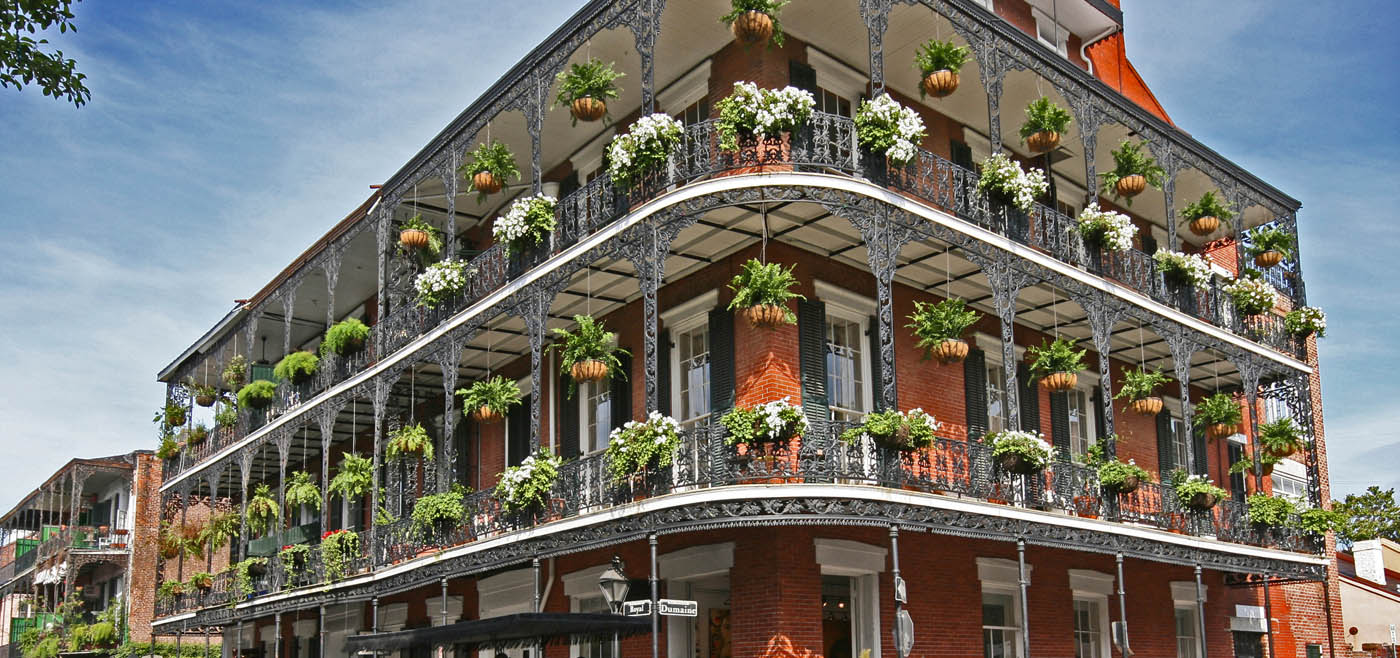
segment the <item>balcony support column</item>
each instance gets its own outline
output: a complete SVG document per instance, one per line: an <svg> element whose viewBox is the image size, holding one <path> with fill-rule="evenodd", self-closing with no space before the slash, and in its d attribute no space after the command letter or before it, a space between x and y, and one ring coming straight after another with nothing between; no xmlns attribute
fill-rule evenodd
<svg viewBox="0 0 1400 658"><path fill-rule="evenodd" d="M1130 648L1128 627L1126 619L1126 596L1124 576L1124 556L1121 551L1115 554L1115 560L1117 580L1117 590L1120 622L1122 627L1121 640L1121 653L1127 655Z"/></svg>
<svg viewBox="0 0 1400 658"><path fill-rule="evenodd" d="M1164 336L1172 355L1175 374L1180 388L1180 399L1184 431L1188 433L1188 437L1193 437L1193 409L1190 399L1190 368L1192 356L1199 347L1183 329L1172 325L1174 330ZM1186 464L1177 466L1185 469L1187 473L1195 474L1194 437L1185 441Z"/></svg>
<svg viewBox="0 0 1400 658"><path fill-rule="evenodd" d="M1234 204L1235 214L1233 218L1233 232L1235 243L1237 261L1236 268L1237 275L1243 272L1247 262L1245 244L1244 211L1250 204L1251 200L1245 192L1237 189L1233 195L1226 198Z"/></svg>
<svg viewBox="0 0 1400 658"><path fill-rule="evenodd" d="M1098 356L1101 396L1105 433L1110 436L1114 434L1114 421L1113 392L1110 363L1112 330L1118 320L1119 314L1102 294L1096 294L1089 300L1080 302L1087 312L1088 321L1092 332L1092 339ZM1113 442L1106 442L1104 446L1106 456L1111 459L1116 456L1116 449Z"/></svg>
<svg viewBox="0 0 1400 658"><path fill-rule="evenodd" d="M343 402L333 402L321 409L317 419L320 438L321 462L320 482L321 496L321 532L329 531L329 499L330 495L329 484L329 475L330 459L329 450L333 437L336 418L343 407Z"/></svg>
<svg viewBox="0 0 1400 658"><path fill-rule="evenodd" d="M461 151L454 148L439 174L444 186L446 198L445 252L449 258L457 258L455 198L459 188L459 180L457 172L461 159Z"/></svg>
<svg viewBox="0 0 1400 658"><path fill-rule="evenodd" d="M254 452L254 448L250 446L244 449L239 456L239 466L241 479L240 490L240 519L246 519L248 495L248 489ZM239 528L239 546L238 557L239 561L247 559L248 534L247 523L240 523Z"/></svg>
<svg viewBox="0 0 1400 658"><path fill-rule="evenodd" d="M1162 188L1164 199L1167 240L1167 248L1174 251L1180 250L1180 243L1178 239L1178 230L1174 207L1174 192L1176 176L1185 167L1176 146L1163 135L1156 138L1145 138L1148 148L1164 171L1164 176Z"/></svg>
<svg viewBox="0 0 1400 658"><path fill-rule="evenodd" d="M868 33L870 83L873 96L878 96L884 92L885 84L883 69L883 39L888 27L888 20L892 5L892 0L861 0L859 8Z"/></svg>
<svg viewBox="0 0 1400 658"><path fill-rule="evenodd" d="M282 352L284 356L290 353L291 342L291 328L297 289L296 283L294 283L286 288L280 295L283 312L283 327L284 331L283 340L283 348Z"/></svg>
<svg viewBox="0 0 1400 658"><path fill-rule="evenodd" d="M1093 97L1088 93L1060 87L1056 87L1067 100L1080 134L1082 150L1084 156L1086 188L1086 203L1097 203L1099 199L1099 187L1097 179L1096 162L1095 158L1098 133L1102 126L1111 122L1103 110L1094 104Z"/></svg>
<svg viewBox="0 0 1400 658"><path fill-rule="evenodd" d="M437 488L438 492L447 492L456 480L456 466L457 460L455 436L457 417L455 410L455 393L459 376L459 368L463 348L467 338L451 337L437 355L437 362L443 374L443 383L444 395L442 444L439 453L439 462Z"/></svg>
<svg viewBox="0 0 1400 658"><path fill-rule="evenodd" d="M1003 369L1006 383L1007 415L1007 427L1020 427L1019 400L1014 335L1014 324L1016 308L1016 300L1020 290L1034 282L1033 278L1015 267L1016 257L1008 252L997 251L989 257L964 249L963 256L982 269L991 286L996 310L1000 321Z"/></svg>
<svg viewBox="0 0 1400 658"><path fill-rule="evenodd" d="M655 45L661 30L661 16L665 7L665 0L640 0L635 8L628 24L632 31L641 63L641 110L644 115L656 112L654 71L655 65Z"/></svg>
<svg viewBox="0 0 1400 658"><path fill-rule="evenodd" d="M181 511L179 529L179 536L183 537L183 535L186 523L190 497L191 495L190 480L185 480L182 484L179 494L181 503ZM182 546L178 552L177 567L177 572L176 576L177 580L184 581L184 571L185 551Z"/></svg>
<svg viewBox="0 0 1400 658"><path fill-rule="evenodd" d="M386 304L388 292L386 283L388 263L390 257L389 244L389 227L393 211L387 204L381 204L375 222L377 257L376 317L383 323L386 316ZM377 357L383 357L388 331L374 331L375 340L374 353Z"/></svg>
<svg viewBox="0 0 1400 658"><path fill-rule="evenodd" d="M1026 543L1024 537L1018 537L1017 542L1018 576L1018 583L1020 594L1019 600L1022 629L1021 627L1022 657L1031 658L1031 644L1029 636L1029 622L1028 589L1030 582L1025 559Z"/></svg>
<svg viewBox="0 0 1400 658"><path fill-rule="evenodd" d="M1257 494L1263 492L1263 447L1259 439L1258 428L1259 424L1258 415L1259 385L1264 365L1262 361L1245 354L1234 363L1241 375L1241 383L1249 415L1249 425L1250 443L1253 455L1253 470Z"/></svg>
<svg viewBox="0 0 1400 658"><path fill-rule="evenodd" d="M1323 499L1319 470L1317 438L1310 374L1298 373L1291 378L1285 398L1291 413L1301 428L1308 442L1306 453L1306 467L1308 471L1308 487L1309 499L1313 507L1321 507Z"/></svg>
<svg viewBox="0 0 1400 658"><path fill-rule="evenodd" d="M530 349L532 394L530 434L530 445L531 453L537 452L541 445L540 436L545 397L542 393L543 378L542 374L543 352L543 344L547 330L548 313L556 293L549 282L543 281L519 292L520 298L512 311L521 318L525 326Z"/></svg>
<svg viewBox="0 0 1400 658"><path fill-rule="evenodd" d="M326 312L326 325L328 329L336 322L335 309L335 294L338 283L338 278L343 256L342 250L333 246L329 251L326 258L322 260L321 265L327 283Z"/></svg>
<svg viewBox="0 0 1400 658"><path fill-rule="evenodd" d="M1200 658L1207 658L1208 654L1206 632L1207 627L1204 608L1205 604L1205 592L1202 580L1202 567L1198 562L1194 567L1194 572L1196 599L1197 622L1199 630ZM1267 589L1265 595L1267 601Z"/></svg>
<svg viewBox="0 0 1400 658"><path fill-rule="evenodd" d="M282 612L277 612L274 616L274 647L273 658L281 658L282 653L281 650L282 637L281 633L282 621Z"/></svg>
<svg viewBox="0 0 1400 658"><path fill-rule="evenodd" d="M381 505L380 494L381 481L380 476L382 463L381 458L383 447L383 428L388 398L394 382L382 375L375 379L374 386L373 411L374 415L373 464L374 479L371 490L371 560L377 562L379 553L377 540L379 510Z"/></svg>
<svg viewBox="0 0 1400 658"><path fill-rule="evenodd" d="M528 82L532 87L529 96L520 106L525 119L526 128L531 140L532 194L539 195L542 191L542 160L541 149L544 118L548 105L547 95L553 79L544 71L538 69L530 78Z"/></svg>
<svg viewBox="0 0 1400 658"><path fill-rule="evenodd" d="M292 430L284 429L276 434L275 439L279 459L278 486L278 517L277 530L282 531L289 520L286 513L285 489L286 483L286 472L290 446L292 438Z"/></svg>
<svg viewBox="0 0 1400 658"><path fill-rule="evenodd" d="M898 410L896 370L894 348L896 330L892 304L892 285L902 247L917 237L907 216L896 217L894 208L881 204L874 209L842 208L834 213L847 218L859 230L868 249L868 263L877 285L877 328L880 347L880 381L875 403L877 410Z"/></svg>

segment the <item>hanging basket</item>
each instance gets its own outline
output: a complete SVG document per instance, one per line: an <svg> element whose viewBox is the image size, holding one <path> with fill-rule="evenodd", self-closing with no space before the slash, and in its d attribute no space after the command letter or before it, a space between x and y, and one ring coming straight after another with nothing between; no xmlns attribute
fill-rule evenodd
<svg viewBox="0 0 1400 658"><path fill-rule="evenodd" d="M932 72L923 79L922 86L925 93L936 98L942 98L952 94L958 88L960 80L959 74L947 69L940 69Z"/></svg>
<svg viewBox="0 0 1400 658"><path fill-rule="evenodd" d="M1269 250L1258 254L1254 258L1254 263L1261 268L1271 268L1281 263L1284 257L1282 253L1274 250Z"/></svg>
<svg viewBox="0 0 1400 658"><path fill-rule="evenodd" d="M1078 381L1076 373L1062 372L1050 374L1041 379L1041 386L1050 392L1061 392L1074 389L1077 385Z"/></svg>
<svg viewBox="0 0 1400 658"><path fill-rule="evenodd" d="M574 99L570 105L570 109L572 116L578 120L586 122L592 122L597 121L604 117L606 113L606 105L604 101L590 97L582 97Z"/></svg>
<svg viewBox="0 0 1400 658"><path fill-rule="evenodd" d="M400 232L399 243L406 249L413 250L427 248L430 243L430 237L427 231L419 229L405 229Z"/></svg>
<svg viewBox="0 0 1400 658"><path fill-rule="evenodd" d="M745 45L754 45L768 42L774 32L774 26L772 18L763 12L750 10L735 19L731 26L732 31L737 41Z"/></svg>
<svg viewBox="0 0 1400 658"><path fill-rule="evenodd" d="M771 304L760 304L743 309L743 314L753 328L774 329L786 322L786 310L783 306Z"/></svg>
<svg viewBox="0 0 1400 658"><path fill-rule="evenodd" d="M1290 447L1283 450L1277 450L1265 449L1265 452L1270 456L1276 459L1282 459L1291 457L1297 452L1296 447Z"/></svg>
<svg viewBox="0 0 1400 658"><path fill-rule="evenodd" d="M199 406L207 408L213 406L217 399L215 395L211 394L203 394L195 396L195 403Z"/></svg>
<svg viewBox="0 0 1400 658"><path fill-rule="evenodd" d="M493 194L502 190L502 182L496 175L488 171L474 173L473 180L473 187L478 191L484 194Z"/></svg>
<svg viewBox="0 0 1400 658"><path fill-rule="evenodd" d="M945 339L933 348L930 352L931 356L941 363L948 364L961 362L968 356L970 348L968 344L963 339Z"/></svg>
<svg viewBox="0 0 1400 658"><path fill-rule="evenodd" d="M587 360L574 363L570 369L570 375L575 382L589 382L603 380L609 373L609 368L607 364L601 361L595 360Z"/></svg>
<svg viewBox="0 0 1400 658"><path fill-rule="evenodd" d="M1134 197L1143 192L1146 187L1146 178L1142 175L1135 174L1123 177L1118 180L1115 187L1118 196L1129 198Z"/></svg>
<svg viewBox="0 0 1400 658"><path fill-rule="evenodd" d="M1162 409L1164 405L1162 398L1153 396L1147 398L1131 400L1128 404L1128 410L1136 414L1144 416L1156 416Z"/></svg>
<svg viewBox="0 0 1400 658"><path fill-rule="evenodd" d="M1037 473L1042 470L1042 467L1033 461L1020 454L1014 453L1007 453L997 457L997 464L1003 471L1023 475L1028 475Z"/></svg>
<svg viewBox="0 0 1400 658"><path fill-rule="evenodd" d="M1239 425L1216 423L1207 426L1205 432L1207 438L1211 440L1216 440L1230 436L1239 432Z"/></svg>
<svg viewBox="0 0 1400 658"><path fill-rule="evenodd" d="M1215 216L1208 215L1193 219L1189 222L1188 227L1193 234L1204 237L1214 233L1220 227L1220 220Z"/></svg>
<svg viewBox="0 0 1400 658"><path fill-rule="evenodd" d="M1130 494L1136 491L1141 486L1141 481L1139 477L1135 475L1131 475L1124 478L1121 484L1111 487L1105 487L1115 493L1121 495Z"/></svg>
<svg viewBox="0 0 1400 658"><path fill-rule="evenodd" d="M493 423L502 420L502 414L496 410L488 406L483 406L472 412L473 418L480 423Z"/></svg>
<svg viewBox="0 0 1400 658"><path fill-rule="evenodd" d="M1204 492L1200 492L1193 495L1188 504L1191 509L1197 511L1203 511L1211 509L1219 502L1219 498L1215 494Z"/></svg>
<svg viewBox="0 0 1400 658"><path fill-rule="evenodd" d="M1035 153L1042 153L1050 151L1060 146L1061 136L1058 132L1042 131L1033 134L1026 138L1026 143L1029 149Z"/></svg>

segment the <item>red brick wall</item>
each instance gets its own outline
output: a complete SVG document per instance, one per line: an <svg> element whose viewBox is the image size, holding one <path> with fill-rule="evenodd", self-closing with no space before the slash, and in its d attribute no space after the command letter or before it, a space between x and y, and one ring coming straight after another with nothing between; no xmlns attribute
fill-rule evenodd
<svg viewBox="0 0 1400 658"><path fill-rule="evenodd" d="M132 509L135 516L131 543L132 557L132 570L128 581L129 611L128 621L132 642L150 642L156 586L156 571L160 514L160 487L162 483L163 463L152 455L138 453L135 471L135 493Z"/></svg>

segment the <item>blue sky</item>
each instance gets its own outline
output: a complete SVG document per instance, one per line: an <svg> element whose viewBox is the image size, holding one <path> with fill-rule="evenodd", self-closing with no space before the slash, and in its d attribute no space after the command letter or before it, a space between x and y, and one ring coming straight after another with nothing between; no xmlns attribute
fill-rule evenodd
<svg viewBox="0 0 1400 658"><path fill-rule="evenodd" d="M410 2L341 4L332 10L306 3L85 2L76 7L79 33L58 41L87 75L93 101L79 110L29 91L0 90L0 176L5 194L0 229L0 436L9 456L0 463L0 507L6 508L70 457L114 454L157 445L149 418L162 399L153 374L360 202L492 82L582 4L581 0L515 0L509 3L415 0ZM1388 29L1400 15L1389 2L1356 0L1342 5L1308 2L1241 3L1124 0L1129 54L1180 127L1302 201L1302 250L1310 300L1329 311L1329 336L1323 344L1324 401L1334 489L1353 492L1373 483L1400 487L1400 407L1394 373L1400 363L1400 311L1400 297L1390 259L1400 251L1400 236L1391 221L1400 137L1390 116L1400 97L1392 67L1400 52Z"/></svg>

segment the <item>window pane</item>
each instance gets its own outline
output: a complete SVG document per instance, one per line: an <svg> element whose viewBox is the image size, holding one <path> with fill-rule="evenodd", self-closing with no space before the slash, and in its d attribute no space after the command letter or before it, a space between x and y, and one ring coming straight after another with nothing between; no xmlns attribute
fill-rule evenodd
<svg viewBox="0 0 1400 658"><path fill-rule="evenodd" d="M1102 651L1102 629L1100 625L1101 608L1098 601L1078 600L1074 600L1074 639L1076 658L1100 658Z"/></svg>
<svg viewBox="0 0 1400 658"><path fill-rule="evenodd" d="M827 325L827 359L829 403L833 411L833 418L840 420L856 420L865 411L863 401L862 362L863 355L860 323L838 318L829 318Z"/></svg>
<svg viewBox="0 0 1400 658"><path fill-rule="evenodd" d="M986 380L987 384L987 405L989 432L997 432L1006 429L1005 424L1005 386L1004 371L999 364L988 364Z"/></svg>
<svg viewBox="0 0 1400 658"><path fill-rule="evenodd" d="M1175 613L1177 645L1177 658L1195 658L1197 654L1196 627L1195 612L1194 608L1176 608Z"/></svg>
<svg viewBox="0 0 1400 658"><path fill-rule="evenodd" d="M710 410L710 362L709 357L707 327L702 326L677 336L677 369L680 375L678 396L679 418L687 428L703 423Z"/></svg>

